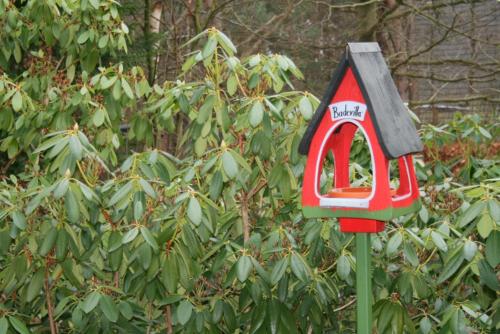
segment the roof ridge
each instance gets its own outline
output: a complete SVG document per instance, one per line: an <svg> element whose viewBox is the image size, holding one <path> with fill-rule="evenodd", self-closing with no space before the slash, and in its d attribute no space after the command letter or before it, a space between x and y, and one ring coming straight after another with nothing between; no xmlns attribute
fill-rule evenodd
<svg viewBox="0 0 500 334"><path fill-rule="evenodd" d="M349 51L349 52L354 53L364 53L377 52L381 52L381 48L377 42L350 42L346 44Z"/></svg>

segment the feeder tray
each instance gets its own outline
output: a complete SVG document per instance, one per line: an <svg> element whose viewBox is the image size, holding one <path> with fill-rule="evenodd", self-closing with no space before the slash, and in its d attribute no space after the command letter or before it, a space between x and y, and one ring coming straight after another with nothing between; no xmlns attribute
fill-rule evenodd
<svg viewBox="0 0 500 334"><path fill-rule="evenodd" d="M330 198L365 198L370 195L372 191L372 187L345 187L343 188L335 188L329 192L326 196ZM390 192L391 196L396 196L396 189L391 189Z"/></svg>

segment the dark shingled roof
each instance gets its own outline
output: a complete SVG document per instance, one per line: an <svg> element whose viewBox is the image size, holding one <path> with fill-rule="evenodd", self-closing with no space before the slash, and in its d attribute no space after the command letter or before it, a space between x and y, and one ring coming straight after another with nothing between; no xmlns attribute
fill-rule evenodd
<svg viewBox="0 0 500 334"><path fill-rule="evenodd" d="M407 154L423 151L423 146L410 115L401 98L393 81L389 70L381 52L378 43L348 43L347 49L335 72L326 92L307 129L298 148L301 154L307 155L312 138L341 82L347 68L351 67L362 92L384 154L389 159L394 159Z"/></svg>

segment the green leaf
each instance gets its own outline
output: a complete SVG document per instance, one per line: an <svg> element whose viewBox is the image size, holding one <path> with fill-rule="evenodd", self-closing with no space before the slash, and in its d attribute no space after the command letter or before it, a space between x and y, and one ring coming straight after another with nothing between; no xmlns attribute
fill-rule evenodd
<svg viewBox="0 0 500 334"><path fill-rule="evenodd" d="M7 229L0 229L0 255L4 255L8 250L11 243L11 238L9 234L9 230Z"/></svg>
<svg viewBox="0 0 500 334"><path fill-rule="evenodd" d="M175 253L170 253L167 257L163 266L161 278L163 283L167 289L168 293L174 293L177 291L177 287L179 282L179 275L178 262ZM179 299L172 302L176 302L181 299Z"/></svg>
<svg viewBox="0 0 500 334"><path fill-rule="evenodd" d="M133 185L131 181L130 181L127 183L117 191L115 193L111 198L108 204L108 207L112 206L124 198L129 194L132 189Z"/></svg>
<svg viewBox="0 0 500 334"><path fill-rule="evenodd" d="M137 236L139 232L139 229L136 227L127 232L124 236L122 240L122 244L126 244L129 243L134 240Z"/></svg>
<svg viewBox="0 0 500 334"><path fill-rule="evenodd" d="M21 230L23 230L27 227L26 220L25 216L19 211L15 211L11 213L11 217L15 226Z"/></svg>
<svg viewBox="0 0 500 334"><path fill-rule="evenodd" d="M77 137L78 136L73 135L69 137L69 145L72 156L77 160L81 159L83 149L81 144Z"/></svg>
<svg viewBox="0 0 500 334"><path fill-rule="evenodd" d="M7 318L3 317L1 318L0 319L0 334L7 334L7 332L9 325Z"/></svg>
<svg viewBox="0 0 500 334"><path fill-rule="evenodd" d="M183 65L182 66L182 72L186 72L189 71L196 62L196 58L193 54L193 56L187 58Z"/></svg>
<svg viewBox="0 0 500 334"><path fill-rule="evenodd" d="M26 292L26 300L28 303L31 302L39 295L44 283L44 271L43 269L39 269L33 276L30 281Z"/></svg>
<svg viewBox="0 0 500 334"><path fill-rule="evenodd" d="M426 207L424 206L422 206L421 210L419 212L419 216L422 221L422 222L427 223L429 219L429 213Z"/></svg>
<svg viewBox="0 0 500 334"><path fill-rule="evenodd" d="M148 270L151 264L152 256L152 248L146 243L142 243L138 248L137 253L137 257L138 261L142 266L144 270Z"/></svg>
<svg viewBox="0 0 500 334"><path fill-rule="evenodd" d="M242 283L246 281L253 267L251 259L249 256L241 256L238 261L237 264L237 274L238 280Z"/></svg>
<svg viewBox="0 0 500 334"><path fill-rule="evenodd" d="M98 47L101 48L101 49L106 47L108 43L109 39L109 35L105 34L100 37L98 43Z"/></svg>
<svg viewBox="0 0 500 334"><path fill-rule="evenodd" d="M490 215L494 221L500 221L500 202L495 199L490 199L488 202L488 208Z"/></svg>
<svg viewBox="0 0 500 334"><path fill-rule="evenodd" d="M208 95L205 100L203 104L200 108L197 116L197 120L196 120L198 124L204 124L208 119L213 109L216 100L216 96L214 95Z"/></svg>
<svg viewBox="0 0 500 334"><path fill-rule="evenodd" d="M84 44L88 39L90 35L90 33L89 31L85 31L81 33L80 34L77 39L77 43L80 44Z"/></svg>
<svg viewBox="0 0 500 334"><path fill-rule="evenodd" d="M122 30L125 34L128 34L129 33L129 29L127 25L126 26L125 22L122 21L120 25ZM110 8L113 9L113 7Z"/></svg>
<svg viewBox="0 0 500 334"><path fill-rule="evenodd" d="M462 310L454 307L454 310L452 314L451 318L449 322L451 331L453 333L466 333L465 322L465 316Z"/></svg>
<svg viewBox="0 0 500 334"><path fill-rule="evenodd" d="M108 252L114 252L122 246L122 237L121 233L116 230L112 230L109 236L108 243Z"/></svg>
<svg viewBox="0 0 500 334"><path fill-rule="evenodd" d="M469 224L472 221L484 210L486 206L486 202L480 201L478 201L471 205L463 214L463 215L458 218L458 226L462 228Z"/></svg>
<svg viewBox="0 0 500 334"><path fill-rule="evenodd" d="M19 43L16 42L14 45L14 58L16 62L16 63L20 63L22 59L22 54L21 49Z"/></svg>
<svg viewBox="0 0 500 334"><path fill-rule="evenodd" d="M418 297L422 299L428 297L431 292L429 286L429 284L424 280L423 276L417 275L411 275L411 283L415 292L416 292Z"/></svg>
<svg viewBox="0 0 500 334"><path fill-rule="evenodd" d="M488 139L491 139L492 137L488 130L487 130L484 128L480 126L478 127L481 134Z"/></svg>
<svg viewBox="0 0 500 334"><path fill-rule="evenodd" d="M99 81L100 87L101 89L105 90L109 88L116 82L118 78L117 76L113 76L110 78L109 78L104 75L102 75Z"/></svg>
<svg viewBox="0 0 500 334"><path fill-rule="evenodd" d="M428 317L423 317L420 321L419 323L420 327L420 332L421 330L422 334L427 334L431 332L432 326L431 322Z"/></svg>
<svg viewBox="0 0 500 334"><path fill-rule="evenodd" d="M229 56L231 56L235 53L238 51L232 42L223 32L219 31L217 31L217 38L220 44Z"/></svg>
<svg viewBox="0 0 500 334"><path fill-rule="evenodd" d="M96 9L98 9L100 4L100 0L89 0L90 4Z"/></svg>
<svg viewBox="0 0 500 334"><path fill-rule="evenodd" d="M147 227L143 226L141 226L140 229L140 231L146 242L156 251L160 248L159 247L155 239Z"/></svg>
<svg viewBox="0 0 500 334"><path fill-rule="evenodd" d="M130 99L134 99L134 95L132 89L127 81L123 78L121 80L121 84L123 89L125 93Z"/></svg>
<svg viewBox="0 0 500 334"><path fill-rule="evenodd" d="M44 141L34 152L34 153L38 153L47 150L57 144L61 141L61 136L53 136L53 137L49 139Z"/></svg>
<svg viewBox="0 0 500 334"><path fill-rule="evenodd" d="M139 221L143 215L144 211L143 205L141 200L135 200L134 205L134 219L137 221Z"/></svg>
<svg viewBox="0 0 500 334"><path fill-rule="evenodd" d="M481 280L491 289L494 291L500 291L500 284L496 275L492 269L489 265L486 260L483 260L479 261L478 266L479 271Z"/></svg>
<svg viewBox="0 0 500 334"><path fill-rule="evenodd" d="M264 109L263 105L261 101L258 100L253 103L249 115L249 121L251 126L255 128L256 127L262 122L264 113Z"/></svg>
<svg viewBox="0 0 500 334"><path fill-rule="evenodd" d="M188 204L187 209L187 215L191 222L197 226L199 226L202 220L202 210L198 200L194 197L191 197Z"/></svg>
<svg viewBox="0 0 500 334"><path fill-rule="evenodd" d="M11 102L13 110L17 112L21 110L22 108L23 99L21 94L20 91L16 91L11 100Z"/></svg>
<svg viewBox="0 0 500 334"><path fill-rule="evenodd" d="M271 273L271 284L274 285L278 283L281 279L285 272L288 266L288 258L284 257L275 264Z"/></svg>
<svg viewBox="0 0 500 334"><path fill-rule="evenodd" d="M403 239L402 234L398 231L397 230L389 240L387 244L386 252L388 256L390 256L394 254L397 250L401 244Z"/></svg>
<svg viewBox="0 0 500 334"><path fill-rule="evenodd" d="M486 213L482 215L478 223L477 224L477 229L482 238L486 239L488 237L495 227L495 222L491 219L490 215Z"/></svg>
<svg viewBox="0 0 500 334"><path fill-rule="evenodd" d="M113 323L117 321L119 317L119 312L113 300L110 296L104 294L100 296L99 305L101 310L109 321L113 322Z"/></svg>
<svg viewBox="0 0 500 334"><path fill-rule="evenodd" d="M67 68L67 78L72 82L75 76L76 68L76 66L74 65L72 65Z"/></svg>
<svg viewBox="0 0 500 334"><path fill-rule="evenodd" d="M486 258L490 265L494 268L500 263L500 231L496 230L491 233L486 242L485 254Z"/></svg>
<svg viewBox="0 0 500 334"><path fill-rule="evenodd" d="M276 333L281 333L277 330L279 327L279 321L281 313L281 306L278 300L274 299L272 299L268 304L268 317L269 325L267 325L271 327L271 333L275 334Z"/></svg>
<svg viewBox="0 0 500 334"><path fill-rule="evenodd" d="M245 159L239 154L238 155L237 151L229 149L228 151L229 151L238 164L250 173L252 173L252 169Z"/></svg>
<svg viewBox="0 0 500 334"><path fill-rule="evenodd" d="M209 191L210 197L214 202L218 199L222 192L223 186L223 177L221 172L220 171L216 171L213 176L209 186Z"/></svg>
<svg viewBox="0 0 500 334"><path fill-rule="evenodd" d="M223 168L227 176L231 179L235 178L238 173L238 166L235 160L231 154L227 151L223 153L222 158L222 162Z"/></svg>
<svg viewBox="0 0 500 334"><path fill-rule="evenodd" d="M341 255L337 260L337 272L340 278L344 280L345 280L349 277L350 271L350 264L347 257L345 255Z"/></svg>
<svg viewBox="0 0 500 334"><path fill-rule="evenodd" d="M155 199L156 199L156 193L152 186L145 180L141 178L140 180L139 178L139 183L144 191L151 197Z"/></svg>
<svg viewBox="0 0 500 334"><path fill-rule="evenodd" d="M214 323L218 323L222 317L223 313L224 306L224 302L222 300L218 299L215 303L213 310L212 319Z"/></svg>
<svg viewBox="0 0 500 334"><path fill-rule="evenodd" d="M173 304L183 299L183 296L174 294L173 295L169 295L161 299L160 304L161 305L168 305Z"/></svg>
<svg viewBox="0 0 500 334"><path fill-rule="evenodd" d="M207 146L207 139L202 137L199 137L195 142L194 146L195 152L195 154L199 157L203 156L203 154L205 154ZM209 124L211 123L207 123L205 124Z"/></svg>
<svg viewBox="0 0 500 334"><path fill-rule="evenodd" d="M69 240L69 236L68 232L64 229L59 229L57 235L56 244L56 248L55 252L57 261L61 261L64 260L67 254L67 249Z"/></svg>
<svg viewBox="0 0 500 334"><path fill-rule="evenodd" d="M476 253L477 249L477 245L474 241L470 240L466 240L466 241L464 244L463 253L464 251L464 256L467 261L471 261L474 257Z"/></svg>
<svg viewBox="0 0 500 334"><path fill-rule="evenodd" d="M128 320L132 319L133 315L133 311L132 308L128 302L125 302L123 301L119 303L118 308L123 317Z"/></svg>
<svg viewBox="0 0 500 334"><path fill-rule="evenodd" d="M17 318L12 316L9 316L8 318L10 323L12 326L18 333L23 334L29 334L31 333L23 322Z"/></svg>
<svg viewBox="0 0 500 334"><path fill-rule="evenodd" d="M101 126L104 122L105 118L105 110L98 108L95 112L92 118L93 124L97 127Z"/></svg>
<svg viewBox="0 0 500 334"><path fill-rule="evenodd" d="M437 283L440 284L442 283L454 274L458 269L462 263L464 259L464 257L463 252L461 248L457 248L452 254L448 256L445 262L444 268L441 270L441 274L438 278Z"/></svg>
<svg viewBox="0 0 500 334"><path fill-rule="evenodd" d="M214 52L217 46L217 40L215 36L212 36L208 38L207 42L204 47L202 51L203 60L211 56Z"/></svg>
<svg viewBox="0 0 500 334"><path fill-rule="evenodd" d="M227 90L229 95L232 96L236 93L237 87L237 79L236 74L230 74L227 80Z"/></svg>
<svg viewBox="0 0 500 334"><path fill-rule="evenodd" d="M66 193L68 189L69 185L69 179L65 178L63 178L58 184L53 193L55 198L58 199L64 196Z"/></svg>
<svg viewBox="0 0 500 334"><path fill-rule="evenodd" d="M305 120L310 120L312 116L313 112L312 105L310 101L307 96L304 96L300 99L299 104L299 109L301 113Z"/></svg>
<svg viewBox="0 0 500 334"><path fill-rule="evenodd" d="M80 209L79 204L75 196L71 190L66 192L65 197L65 207L67 215L68 220L72 223L76 223L79 221L80 215Z"/></svg>
<svg viewBox="0 0 500 334"><path fill-rule="evenodd" d="M102 295L97 292L98 291L93 291L87 296L85 300L81 302L80 307L84 312L88 314L89 313L97 306Z"/></svg>
<svg viewBox="0 0 500 334"><path fill-rule="evenodd" d="M185 325L189 320L191 317L193 308L192 304L189 301L185 300L181 302L180 303L176 312L178 321L181 325Z"/></svg>
<svg viewBox="0 0 500 334"><path fill-rule="evenodd" d="M252 334L256 333L259 329L263 325L266 318L267 312L267 304L263 302L262 303L255 305L254 309L252 313L251 327L250 332Z"/></svg>
<svg viewBox="0 0 500 334"><path fill-rule="evenodd" d="M249 66L251 67L255 67L257 65L261 62L261 58L259 54L251 56L248 62Z"/></svg>
<svg viewBox="0 0 500 334"><path fill-rule="evenodd" d="M409 261L412 266L417 267L419 263L419 259L414 247L410 242L406 242L406 240L403 245L403 252L405 257L407 261Z"/></svg>
<svg viewBox="0 0 500 334"><path fill-rule="evenodd" d="M120 100L122 92L121 83L120 81L116 81L114 85L113 86L112 94L113 98L117 101Z"/></svg>
<svg viewBox="0 0 500 334"><path fill-rule="evenodd" d="M291 256L291 263L290 261L292 271L297 278L306 283L309 279L309 275L308 268L305 262L301 256L297 253L293 252Z"/></svg>
<svg viewBox="0 0 500 334"><path fill-rule="evenodd" d="M440 233L435 231L432 231L431 234L431 238L433 241L436 247L440 249L441 251L446 252L448 251L448 248L446 243Z"/></svg>
<svg viewBox="0 0 500 334"><path fill-rule="evenodd" d="M58 232L56 228L52 227L46 235L39 249L39 254L44 257L45 256L51 251L55 243L57 236Z"/></svg>

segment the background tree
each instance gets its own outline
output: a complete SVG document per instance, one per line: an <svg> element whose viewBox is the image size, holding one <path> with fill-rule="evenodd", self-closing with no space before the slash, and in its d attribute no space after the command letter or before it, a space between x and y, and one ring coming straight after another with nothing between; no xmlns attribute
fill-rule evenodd
<svg viewBox="0 0 500 334"><path fill-rule="evenodd" d="M163 5L160 30L147 48L158 42L155 48L160 60L155 70L160 79L175 77L177 65L183 61L180 46L202 30L212 26L224 31L232 38L242 54L263 53L283 53L292 57L303 70L311 75L298 87L306 88L317 95L322 94L325 85L348 41L379 41L396 78L399 89L404 98L423 120L437 122L451 119L454 112L480 112L485 117L493 119L498 112L498 87L500 83L498 61L498 35L500 10L498 4L492 0L422 1L292 1L288 0L268 1L216 1L175 1L163 0L154 3ZM125 15L126 22L140 22L140 13L153 6L150 2L125 1L124 8L130 8L131 15ZM138 29L137 41L143 41L142 34Z"/></svg>

